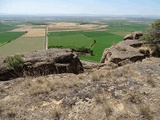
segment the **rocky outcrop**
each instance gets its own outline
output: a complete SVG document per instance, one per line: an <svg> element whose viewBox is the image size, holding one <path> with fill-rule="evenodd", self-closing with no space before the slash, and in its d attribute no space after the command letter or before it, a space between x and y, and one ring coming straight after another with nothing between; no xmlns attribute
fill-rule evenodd
<svg viewBox="0 0 160 120"><path fill-rule="evenodd" d="M128 34L126 35L123 40L130 40L133 39L131 40L135 39L139 39L142 35L143 37L143 32L134 32L130 34Z"/></svg>
<svg viewBox="0 0 160 120"><path fill-rule="evenodd" d="M146 56L145 54L140 53L138 48L142 46L142 41L136 40L126 40L128 41L123 41L109 48L105 49L103 54L102 56L101 63L105 63L112 62L118 65L118 66L122 66L122 65L138 61L142 61Z"/></svg>
<svg viewBox="0 0 160 120"><path fill-rule="evenodd" d="M39 51L22 55L19 55L24 59L24 63L23 68L18 68L15 70L7 70L7 66L4 62L3 63L4 59L1 59L0 62L0 80L5 80L12 79L17 77L28 76L39 76L51 74L64 73L73 73L77 74L83 72L83 67L80 61L76 55L72 53L73 52L69 49L51 49L49 50Z"/></svg>

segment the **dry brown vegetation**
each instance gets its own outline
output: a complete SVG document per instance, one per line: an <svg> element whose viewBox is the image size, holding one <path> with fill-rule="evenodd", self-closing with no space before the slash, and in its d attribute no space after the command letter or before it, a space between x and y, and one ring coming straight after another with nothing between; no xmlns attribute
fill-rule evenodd
<svg viewBox="0 0 160 120"><path fill-rule="evenodd" d="M42 77L33 78L31 77L21 78L9 81L0 81L0 119L4 120L8 120L13 119L20 120L24 119L29 120L33 119L36 120L53 120L51 119L58 120L160 120L160 96L159 92L160 88L160 74L159 72L160 68L159 64L160 62L158 58L156 59L153 58L145 61L132 64L113 69L110 69L106 66L100 68L96 68L92 71L88 70L83 73L78 75L72 74L66 74L50 75Z"/></svg>

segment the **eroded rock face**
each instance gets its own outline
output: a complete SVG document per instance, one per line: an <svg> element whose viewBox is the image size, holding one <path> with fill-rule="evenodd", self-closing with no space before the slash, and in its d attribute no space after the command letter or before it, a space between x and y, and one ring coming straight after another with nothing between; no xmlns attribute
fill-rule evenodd
<svg viewBox="0 0 160 120"><path fill-rule="evenodd" d="M123 66L122 65L138 61L141 61L146 57L145 54L140 53L138 48L139 47L142 45L142 41L136 40L126 40L128 41L123 41L109 48L105 49L103 54L102 56L101 63L105 63L112 62L119 65L119 66Z"/></svg>
<svg viewBox="0 0 160 120"><path fill-rule="evenodd" d="M143 37L143 32L139 32L141 31L137 32L134 32L130 34L127 34L124 38L123 40L128 40L139 39L142 35Z"/></svg>
<svg viewBox="0 0 160 120"><path fill-rule="evenodd" d="M22 55L21 55L24 60L24 64L23 68L18 68L15 70L9 70L5 69L8 67L3 63L4 59L1 59L0 66L0 80L5 80L12 79L17 77L28 76L39 76L51 74L64 73L73 73L77 74L83 72L83 67L80 61L76 55L72 53L70 49L49 49L51 50L47 50L39 51L35 52Z"/></svg>

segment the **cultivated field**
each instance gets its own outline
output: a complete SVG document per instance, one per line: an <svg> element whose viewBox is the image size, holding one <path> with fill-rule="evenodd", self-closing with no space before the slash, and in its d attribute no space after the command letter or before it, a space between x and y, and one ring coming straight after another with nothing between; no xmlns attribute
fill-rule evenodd
<svg viewBox="0 0 160 120"><path fill-rule="evenodd" d="M5 33L0 33L0 46L5 44L23 35L25 32L3 32Z"/></svg>
<svg viewBox="0 0 160 120"><path fill-rule="evenodd" d="M91 46L94 42L94 40L96 41L95 45L90 49L93 50L94 56L81 56L82 59L85 59L99 62L101 58L103 52L105 48L110 47L111 45L116 43L122 40L124 38L121 36L110 33L106 31L89 31L91 32L83 31L70 31L66 32L61 32L49 33L49 47L61 46L66 47L71 47L73 46L77 48L85 47L86 48L90 48Z"/></svg>
<svg viewBox="0 0 160 120"><path fill-rule="evenodd" d="M75 47L79 48L83 47L90 48L94 41L94 40L85 36L79 32L79 34L77 33L76 35L76 32L70 32L72 33L66 32L67 33L63 32L59 32L57 33L49 33L49 40L48 44L49 42L49 47L63 46L64 47Z"/></svg>
<svg viewBox="0 0 160 120"><path fill-rule="evenodd" d="M49 25L49 32L53 32L64 31L68 31L83 30L87 31L90 30L95 30L106 29L107 27L107 25L101 25L95 24L77 23L62 22L50 22Z"/></svg>
<svg viewBox="0 0 160 120"><path fill-rule="evenodd" d="M114 34L110 33L107 31L96 31L92 32L85 32L85 35L90 38L96 40L96 44L90 49L94 51L93 52L94 56L81 56L82 59L94 61L99 62L102 56L103 52L105 48L108 48L114 44L118 43L119 42L123 39L123 36L121 36Z"/></svg>
<svg viewBox="0 0 160 120"><path fill-rule="evenodd" d="M4 57L12 55L19 54L27 52L33 52L33 51L45 49L45 28L33 28L33 26L31 25L19 24L21 25L13 25L12 26L12 22L10 22L11 25L1 24L0 22L0 47L0 57ZM10 32L5 32L8 31ZM13 23L14 24L14 21Z"/></svg>
<svg viewBox="0 0 160 120"><path fill-rule="evenodd" d="M45 28L35 28L29 31L24 35L21 37L44 37L45 35Z"/></svg>
<svg viewBox="0 0 160 120"><path fill-rule="evenodd" d="M45 38L43 37L21 37L13 41L11 41L11 42L0 47L0 55L1 57L5 57L11 55L19 54L22 53L31 52L39 50L45 49Z"/></svg>

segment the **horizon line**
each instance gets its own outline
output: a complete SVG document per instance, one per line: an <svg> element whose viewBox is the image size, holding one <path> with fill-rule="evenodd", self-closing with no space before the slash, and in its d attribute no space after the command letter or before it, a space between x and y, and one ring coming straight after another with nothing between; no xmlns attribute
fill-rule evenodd
<svg viewBox="0 0 160 120"><path fill-rule="evenodd" d="M36 13L32 14L28 13L0 13L0 15L3 15L10 16L8 15L15 16L13 15L17 16L15 15L20 16L121 16L128 17L126 16L133 17L131 16L135 17L133 16L140 17L145 17L149 16L147 17L151 16L156 17L160 17L160 15L147 15L133 14L74 14L60 13Z"/></svg>

